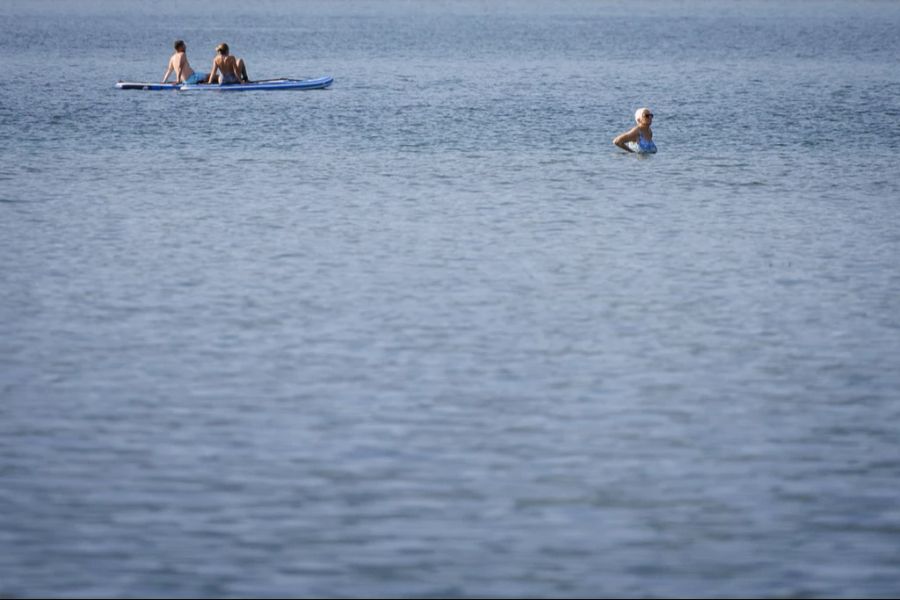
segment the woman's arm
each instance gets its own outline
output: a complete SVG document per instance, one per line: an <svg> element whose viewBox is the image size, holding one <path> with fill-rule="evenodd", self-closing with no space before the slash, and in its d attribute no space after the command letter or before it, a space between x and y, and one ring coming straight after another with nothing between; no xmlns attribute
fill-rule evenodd
<svg viewBox="0 0 900 600"><path fill-rule="evenodd" d="M212 84L214 80L216 73L218 69L218 63L217 58L214 58L212 66L210 72L209 78L207 82L208 84Z"/></svg>
<svg viewBox="0 0 900 600"><path fill-rule="evenodd" d="M638 142L638 128L634 126L634 128L614 138L613 144L622 149L628 152L635 152L627 146L628 142Z"/></svg>

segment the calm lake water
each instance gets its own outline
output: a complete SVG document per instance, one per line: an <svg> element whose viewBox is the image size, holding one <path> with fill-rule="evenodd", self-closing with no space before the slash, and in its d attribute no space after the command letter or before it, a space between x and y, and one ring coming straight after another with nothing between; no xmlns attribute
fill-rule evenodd
<svg viewBox="0 0 900 600"><path fill-rule="evenodd" d="M149 2L3 0L0 4L0 49L6 73L0 92L0 596L370 596L635 596L890 597L900 594L900 243L900 2L364 1ZM330 91L193 95L116 91L115 80L159 80L175 38L185 38L193 67L208 70L216 43L227 41L255 78L335 76ZM625 155L610 144L641 105L654 110L655 156Z"/></svg>

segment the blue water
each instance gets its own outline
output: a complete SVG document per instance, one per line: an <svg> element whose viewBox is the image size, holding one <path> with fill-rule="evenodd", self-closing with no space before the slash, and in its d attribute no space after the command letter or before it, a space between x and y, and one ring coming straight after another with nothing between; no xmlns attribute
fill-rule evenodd
<svg viewBox="0 0 900 600"><path fill-rule="evenodd" d="M60 2L7 0L0 3L0 48L6 74L0 90L0 596L68 596L502 596L890 597L900 594L900 178L896 164L900 145L900 3L889 2L381 1ZM193 67L205 70L221 40L246 61L252 78L335 76L330 91L198 95L116 91L115 80L159 80L175 38L185 38ZM653 110L656 156L630 156L610 145L642 105Z"/></svg>

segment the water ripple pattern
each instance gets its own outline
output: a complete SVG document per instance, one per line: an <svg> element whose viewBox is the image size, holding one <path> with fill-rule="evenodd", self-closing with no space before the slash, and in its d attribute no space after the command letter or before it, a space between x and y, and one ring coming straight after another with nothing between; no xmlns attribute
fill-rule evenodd
<svg viewBox="0 0 900 600"><path fill-rule="evenodd" d="M647 597L893 597L900 594L900 328L899 3L865 2L446 1L150 2L8 0L0 4L0 51L8 74L0 91L0 597ZM216 44L226 40L256 78L335 76L330 91L191 95L116 91L115 80L158 80L175 38L184 38L193 67L207 70ZM640 105L652 107L658 155L628 156L611 145Z"/></svg>

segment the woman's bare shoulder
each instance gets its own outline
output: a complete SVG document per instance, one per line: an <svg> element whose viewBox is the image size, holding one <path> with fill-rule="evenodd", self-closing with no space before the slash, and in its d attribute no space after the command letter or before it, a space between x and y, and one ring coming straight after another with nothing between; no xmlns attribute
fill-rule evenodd
<svg viewBox="0 0 900 600"><path fill-rule="evenodd" d="M616 140L629 141L637 138L639 130L639 127L636 126L623 133L616 137Z"/></svg>

